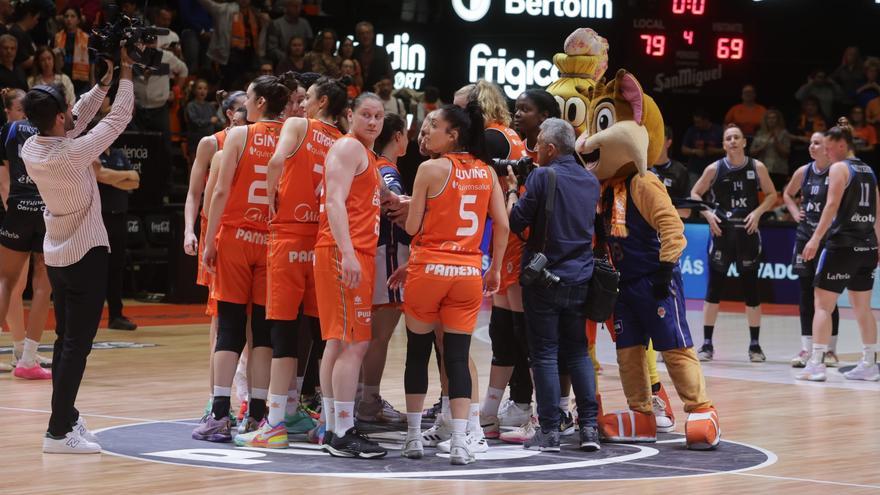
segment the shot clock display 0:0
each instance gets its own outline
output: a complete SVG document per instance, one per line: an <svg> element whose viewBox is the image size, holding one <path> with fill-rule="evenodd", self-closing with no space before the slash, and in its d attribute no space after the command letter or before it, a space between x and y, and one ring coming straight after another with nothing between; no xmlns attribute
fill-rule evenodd
<svg viewBox="0 0 880 495"><path fill-rule="evenodd" d="M709 7L709 0L667 0L670 10L658 13L667 18L671 29L664 29L665 32L640 33L639 37L643 48L642 53L651 57L662 58L674 48L689 49L698 49L702 47L708 48L709 41L705 38L711 39L712 53L717 61L736 61L744 59L746 47L745 38L739 33L719 33L712 31L695 29L711 23L703 17ZM692 25L688 20L698 21L698 25ZM683 29L672 28L672 26L684 26Z"/></svg>

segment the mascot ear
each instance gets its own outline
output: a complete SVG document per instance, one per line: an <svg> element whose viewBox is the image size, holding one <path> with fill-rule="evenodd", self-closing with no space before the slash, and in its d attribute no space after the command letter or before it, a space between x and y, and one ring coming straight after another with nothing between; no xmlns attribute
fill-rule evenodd
<svg viewBox="0 0 880 495"><path fill-rule="evenodd" d="M622 69L618 71L615 78L617 97L628 102L633 110L633 117L636 122L640 124L644 124L643 92L639 83L633 75Z"/></svg>

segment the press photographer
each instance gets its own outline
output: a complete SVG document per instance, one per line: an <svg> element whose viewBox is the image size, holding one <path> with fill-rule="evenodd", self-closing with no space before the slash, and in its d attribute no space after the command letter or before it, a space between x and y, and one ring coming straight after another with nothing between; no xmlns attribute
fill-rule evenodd
<svg viewBox="0 0 880 495"><path fill-rule="evenodd" d="M112 82L113 74L112 62L104 61L108 69L98 84L78 101L72 110L62 91L52 86L36 86L27 93L24 102L26 117L40 132L25 142L20 154L29 175L36 184L44 200L46 233L43 245L45 262L53 292L57 339L54 346L52 412L42 450L47 453L99 453L101 449L74 405L85 367L100 320L106 293L109 242L102 218L100 197L93 163L122 133L131 119L134 100L132 80L132 61L124 47L121 51L118 90L111 111L88 133L80 137L99 109Z"/></svg>
<svg viewBox="0 0 880 495"><path fill-rule="evenodd" d="M588 286L593 270L592 242L596 204L599 198L599 184L596 178L574 159L575 133L570 124L558 118L549 118L541 124L537 142L538 163L546 164L529 173L525 183L526 191L521 198L517 198L517 177L512 167L508 171L508 206L511 210L510 227L512 232L522 232L529 226L531 233L523 254L523 265L520 282L523 286L523 297L540 427L533 438L525 443L526 448L558 451L560 412L558 404L560 393L557 359L564 359L569 369L577 403L581 450L592 451L599 449L595 380L592 362L587 352L585 304Z"/></svg>

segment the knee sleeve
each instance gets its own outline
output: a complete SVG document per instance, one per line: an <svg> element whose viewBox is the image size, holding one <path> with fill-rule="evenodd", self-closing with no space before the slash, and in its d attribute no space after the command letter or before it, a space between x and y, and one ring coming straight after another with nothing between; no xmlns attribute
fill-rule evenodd
<svg viewBox="0 0 880 495"><path fill-rule="evenodd" d="M308 316L303 316L304 321L308 321L312 337L312 345L311 349L318 360L322 359L324 350L327 342L323 340L321 333L320 321L319 318Z"/></svg>
<svg viewBox="0 0 880 495"><path fill-rule="evenodd" d="M444 350L443 355L448 381L449 399L467 398L471 397L472 382L468 362L469 351L471 335L446 333L445 332L443 344Z"/></svg>
<svg viewBox="0 0 880 495"><path fill-rule="evenodd" d="M758 289L758 274L757 269L742 270L739 277L742 281L745 303L746 307L755 307L760 305L760 295Z"/></svg>
<svg viewBox="0 0 880 495"><path fill-rule="evenodd" d="M217 338L215 351L230 351L239 354L243 351L246 341L246 326L247 322L246 305L226 302L222 301L217 302L218 325Z"/></svg>
<svg viewBox="0 0 880 495"><path fill-rule="evenodd" d="M801 332L802 336L812 336L812 322L814 314L814 304L813 277L801 276L799 278L801 292L800 293L800 302L799 309Z"/></svg>
<svg viewBox="0 0 880 495"><path fill-rule="evenodd" d="M269 322L266 320L265 311L265 306L252 304L251 315L251 323L252 347L272 347L272 342Z"/></svg>
<svg viewBox="0 0 880 495"><path fill-rule="evenodd" d="M490 317L489 330L492 352L492 366L498 366L509 367L514 365L516 361L516 347L514 339L513 329L514 325L513 321L514 317L512 311L508 309L493 306Z"/></svg>
<svg viewBox="0 0 880 495"><path fill-rule="evenodd" d="M707 289L705 299L706 302L716 304L720 302L721 291L723 282L726 278L725 274L714 269L710 268L708 271L708 278Z"/></svg>
<svg viewBox="0 0 880 495"><path fill-rule="evenodd" d="M406 394L423 394L427 393L428 387L428 365L434 340L434 336L433 332L425 334L418 334L407 329L407 339L406 360L404 376L404 386Z"/></svg>
<svg viewBox="0 0 880 495"><path fill-rule="evenodd" d="M276 320L271 322L270 335L274 359L285 358L292 358L296 359L298 355L299 322L295 320L294 321L284 320Z"/></svg>

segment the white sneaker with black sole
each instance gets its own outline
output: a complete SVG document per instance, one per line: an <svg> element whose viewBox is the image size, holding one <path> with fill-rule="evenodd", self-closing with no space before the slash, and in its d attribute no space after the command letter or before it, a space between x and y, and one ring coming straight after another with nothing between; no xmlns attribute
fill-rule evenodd
<svg viewBox="0 0 880 495"><path fill-rule="evenodd" d="M70 431L62 439L55 439L48 436L44 436L42 451L48 454L97 454L101 453L101 446L97 443L86 440L75 431Z"/></svg>

